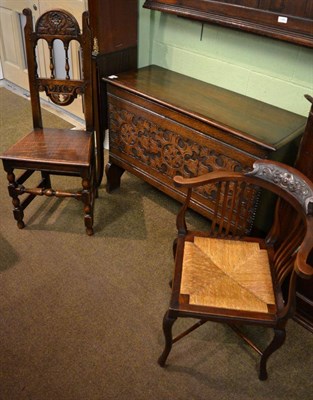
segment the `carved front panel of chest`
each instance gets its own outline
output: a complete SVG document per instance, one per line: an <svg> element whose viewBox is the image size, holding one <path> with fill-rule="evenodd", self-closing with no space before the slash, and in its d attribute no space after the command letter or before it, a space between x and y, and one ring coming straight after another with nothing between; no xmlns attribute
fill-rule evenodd
<svg viewBox="0 0 313 400"><path fill-rule="evenodd" d="M245 171L251 168L254 158L240 153L226 145L215 142L212 138L208 137L204 140L200 137L202 133L180 124L176 121L167 120L162 116L147 112L133 105L124 107L119 103L113 101L109 103L110 127L110 155L116 155L139 168L147 170L166 184L173 185L172 180L174 176L179 175L186 177L193 177L217 170ZM214 206L214 188L207 185L195 190L194 197L207 208L206 214L209 215ZM244 225L250 229L253 222L257 200L257 194L253 193L249 200L249 213L245 215Z"/></svg>
<svg viewBox="0 0 313 400"><path fill-rule="evenodd" d="M110 103L109 107L110 115L110 148L123 153L147 165L162 174L172 178L176 175L181 175L185 177L192 177L216 170L223 169L235 171L247 170L248 166L236 159L221 153L215 148L214 143L210 141L205 145L169 129L164 128L148 119L127 110L119 108Z"/></svg>

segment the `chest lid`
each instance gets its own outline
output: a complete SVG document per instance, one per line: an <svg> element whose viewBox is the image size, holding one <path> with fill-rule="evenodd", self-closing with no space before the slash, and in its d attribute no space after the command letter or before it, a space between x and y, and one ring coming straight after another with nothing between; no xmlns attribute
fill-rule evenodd
<svg viewBox="0 0 313 400"><path fill-rule="evenodd" d="M154 65L127 72L121 73L116 77L106 77L104 81L161 104L193 117L245 139L276 150L303 133L306 123L306 118L263 102L184 75Z"/></svg>

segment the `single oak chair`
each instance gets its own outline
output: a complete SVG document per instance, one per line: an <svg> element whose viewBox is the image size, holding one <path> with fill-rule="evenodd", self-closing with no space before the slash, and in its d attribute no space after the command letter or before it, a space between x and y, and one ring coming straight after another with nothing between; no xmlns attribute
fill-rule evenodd
<svg viewBox="0 0 313 400"><path fill-rule="evenodd" d="M269 356L285 342L285 327L289 318L293 316L295 309L295 285L297 277L310 278L313 274L313 268L307 264L307 259L313 247L313 185L311 181L295 169L277 162L264 160L255 162L252 171L244 173L221 171L210 173L194 178L174 177L175 184L187 189L186 200L177 217L178 236L174 243L175 264L170 305L164 317L163 326L166 344L163 352L158 361L160 365L164 366L173 344L209 320L228 324L249 344L261 355L259 378L264 381L267 377L266 365ZM189 231L187 227L185 216L193 189L197 189L206 185L209 201L214 203L212 220L206 232ZM252 192L265 196L267 191L274 195L274 223L266 234L253 235L250 225L244 223L253 207L249 204ZM239 328L243 324L263 325L274 330L274 338L264 350L260 350ZM172 326L178 317L187 318L197 318L199 321L185 332L172 339Z"/></svg>
<svg viewBox="0 0 313 400"><path fill-rule="evenodd" d="M82 201L84 205L84 218L87 235L93 235L93 218L94 200L96 196L95 171L95 141L93 123L92 60L92 40L91 33L88 23L88 12L83 13L81 34L79 25L75 18L65 10L52 10L45 13L38 18L34 30L32 13L29 8L22 11L26 17L26 23L24 31L33 123L33 130L14 144L0 156L9 181L8 188L13 204L13 214L19 228L24 228L24 210L36 196L72 197ZM79 130L44 128L41 111L40 92L44 92L52 102L60 106L70 105L78 97L82 96L86 130ZM82 189L73 193L52 189L50 175L63 175L80 177L82 181ZM78 42L81 54L81 78L73 79L71 70L70 47L73 41ZM44 52L47 57L46 62L50 70L50 77L40 77L39 66L41 61L37 60L39 53L37 48L42 42L46 43L48 50ZM40 181L36 187L27 188L24 184L35 171L39 171L41 175ZM56 65L55 46L59 43L64 50L61 67ZM24 170L20 177L15 178L15 170Z"/></svg>

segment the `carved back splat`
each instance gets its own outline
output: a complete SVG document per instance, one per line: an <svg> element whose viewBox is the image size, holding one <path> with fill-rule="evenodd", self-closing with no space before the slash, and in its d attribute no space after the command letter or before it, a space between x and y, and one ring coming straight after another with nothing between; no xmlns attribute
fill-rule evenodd
<svg viewBox="0 0 313 400"><path fill-rule="evenodd" d="M45 92L52 102L60 106L66 106L72 103L76 99L78 95L83 95L86 126L88 130L92 127L92 100L91 93L86 82L91 82L91 61L90 57L82 57L82 69L85 75L80 79L71 79L69 56L70 43L74 40L78 42L83 53L91 54L91 33L88 24L88 12L83 13L83 25L84 37L82 34L79 26L75 18L69 13L63 10L56 10L48 11L39 17L34 28L30 9L25 9L23 12L26 17L25 35L26 41L26 50L28 54L35 62L28 65L31 95L33 111L34 128L42 128L42 121L40 109L40 104L39 91ZM39 77L37 55L36 49L40 40L45 40L48 46L49 59L47 63L50 70L50 78ZM65 72L65 79L56 78L56 64L54 49L55 40L62 41L64 52L64 63L63 68Z"/></svg>

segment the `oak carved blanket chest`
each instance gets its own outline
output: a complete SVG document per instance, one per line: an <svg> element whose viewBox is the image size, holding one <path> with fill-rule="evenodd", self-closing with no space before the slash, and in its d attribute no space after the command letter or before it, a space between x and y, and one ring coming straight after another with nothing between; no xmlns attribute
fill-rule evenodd
<svg viewBox="0 0 313 400"><path fill-rule="evenodd" d="M122 174L126 170L143 179L177 200L182 201L183 193L173 185L173 177L178 174L189 177L220 169L239 171L250 169L255 160L265 158L275 159L293 164L297 148L298 140L304 130L306 122L305 118L262 102L183 75L154 65L102 79L106 84L109 112L109 162L106 168L107 180L107 188L109 192L119 187ZM193 209L205 216L210 216L210 189L194 193L191 204ZM249 218L249 224L253 222L255 198L253 199Z"/></svg>

